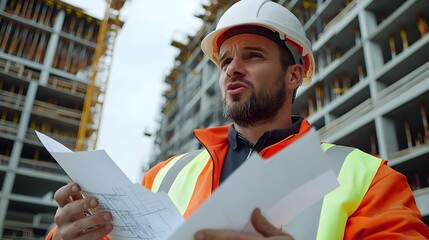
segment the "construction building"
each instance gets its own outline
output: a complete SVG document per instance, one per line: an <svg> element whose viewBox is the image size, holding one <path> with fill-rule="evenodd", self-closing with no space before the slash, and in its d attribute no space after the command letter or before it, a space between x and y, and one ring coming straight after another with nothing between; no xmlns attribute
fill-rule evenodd
<svg viewBox="0 0 429 240"><path fill-rule="evenodd" d="M42 132L58 140L71 149L86 149L94 146L94 136L97 132L102 101L111 61L114 40L123 23L119 19L119 11L126 0L108 1L104 19L97 19L78 8L64 2L55 0L1 0L0 5L0 223L0 239L42 239L52 225L57 206L53 199L53 195L56 190L70 181L66 174L42 146L35 134L35 130Z"/></svg>
<svg viewBox="0 0 429 240"><path fill-rule="evenodd" d="M279 0L278 2L293 11L304 25L308 37L311 41L317 66L316 73L310 86L301 87L293 106L293 114L301 115L307 118L317 129L322 141L357 147L365 151L389 160L389 165L405 175L408 179L425 222L429 223L429 52L428 22L429 18L429 0L315 0L291 1ZM217 68L203 53L200 48L201 39L215 28L215 24L223 12L236 1L220 0L212 0L209 4L203 5L204 13L196 16L204 20L201 29L194 35L188 37L188 42L173 41L172 45L180 49L171 72L165 79L169 87L165 92L159 129L156 136L154 155L157 161L166 159L172 155L200 148L201 144L193 136L192 129L227 124L228 120L222 116L222 107L218 84L219 72Z"/></svg>

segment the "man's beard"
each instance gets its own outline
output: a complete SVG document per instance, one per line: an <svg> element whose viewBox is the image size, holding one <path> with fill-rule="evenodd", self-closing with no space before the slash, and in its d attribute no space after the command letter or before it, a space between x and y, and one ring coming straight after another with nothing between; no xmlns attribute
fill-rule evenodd
<svg viewBox="0 0 429 240"><path fill-rule="evenodd" d="M244 79L239 79L248 85L252 91L251 96L244 102L240 104L239 102L240 96L231 96L232 103L228 104L226 101L226 93L223 102L223 112L224 116L231 119L236 124L243 127L249 127L268 122L274 118L286 100L285 79L284 80L285 74L282 72L278 77L276 84L272 89L265 89L260 92L256 93L252 83ZM274 92L269 91L274 89Z"/></svg>

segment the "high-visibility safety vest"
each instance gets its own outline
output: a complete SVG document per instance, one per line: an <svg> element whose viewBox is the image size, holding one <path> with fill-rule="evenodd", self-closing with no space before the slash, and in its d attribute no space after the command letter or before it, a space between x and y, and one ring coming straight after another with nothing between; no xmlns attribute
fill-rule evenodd
<svg viewBox="0 0 429 240"><path fill-rule="evenodd" d="M307 210L293 221L284 226L284 229L297 239L314 239L321 240L342 239L347 221L348 217L358 208L368 189L382 161L382 159L373 156L355 148L335 145L324 142L321 146L328 158L337 174L337 178L340 186L328 194L320 201ZM198 150L176 157L163 167L157 174L154 180L151 190L155 192L160 191L167 192L170 197L182 214L186 211L190 202L193 191L199 175L210 159L210 154L205 150Z"/></svg>

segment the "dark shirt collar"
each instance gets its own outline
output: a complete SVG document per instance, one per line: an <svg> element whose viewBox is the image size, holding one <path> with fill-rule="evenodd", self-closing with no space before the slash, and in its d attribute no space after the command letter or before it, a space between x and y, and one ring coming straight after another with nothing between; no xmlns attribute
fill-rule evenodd
<svg viewBox="0 0 429 240"><path fill-rule="evenodd" d="M275 129L270 131L266 131L258 140L254 146L249 142L239 133L235 129L233 124L230 125L228 132L228 138L231 148L235 150L244 144L251 148L253 148L259 152L266 147L276 143L282 140L291 135L299 133L299 131L303 118L301 117L292 117L292 124L286 128L279 129Z"/></svg>

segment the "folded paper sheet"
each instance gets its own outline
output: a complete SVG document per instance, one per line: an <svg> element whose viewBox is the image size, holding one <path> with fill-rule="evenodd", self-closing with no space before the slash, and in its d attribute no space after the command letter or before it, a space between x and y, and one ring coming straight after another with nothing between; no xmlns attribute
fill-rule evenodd
<svg viewBox="0 0 429 240"><path fill-rule="evenodd" d="M43 134L36 132L42 143L74 182L78 183L86 195L96 197L102 209L112 212L114 228L113 231L109 236L114 240L147 239L164 240L183 222L183 218L166 193L153 193L143 187L139 184L133 184L128 178L117 166L104 150L77 152L72 152L61 144Z"/></svg>

